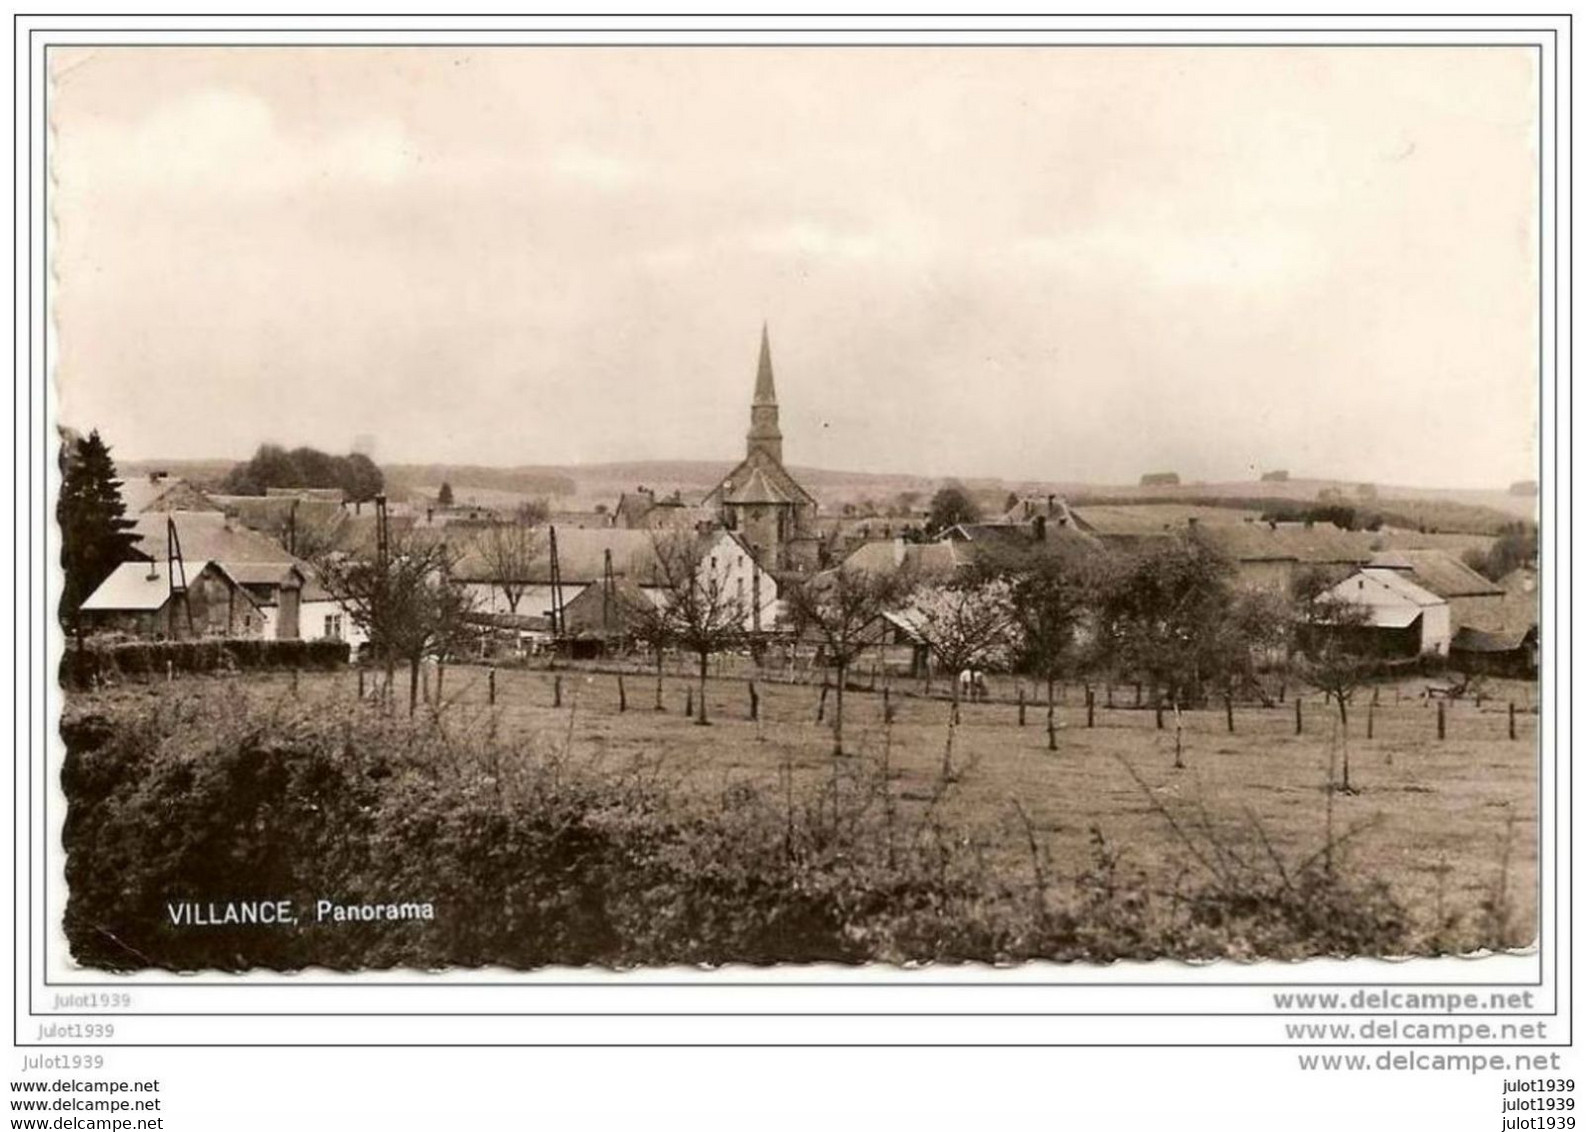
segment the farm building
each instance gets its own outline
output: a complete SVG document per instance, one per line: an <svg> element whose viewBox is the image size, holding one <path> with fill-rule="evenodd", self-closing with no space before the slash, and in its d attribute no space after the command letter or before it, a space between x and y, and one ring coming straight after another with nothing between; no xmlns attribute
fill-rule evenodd
<svg viewBox="0 0 1586 1132"><path fill-rule="evenodd" d="M1487 579L1442 549L1395 549L1378 553L1372 559L1371 566L1393 570L1448 602L1453 630L1489 617L1502 606L1505 595L1504 587Z"/></svg>
<svg viewBox="0 0 1586 1132"><path fill-rule="evenodd" d="M657 552L658 540L669 537L696 538L701 571L713 571L745 607L745 630L766 631L774 627L779 610L779 586L773 574L762 566L745 542L731 531L717 530L698 536L660 534L656 532L612 527L564 529L555 525L561 608L569 610L588 588L595 587L596 594L580 604L581 616L586 615L608 576L648 590L664 586L665 580ZM516 616L548 617L555 602L549 537L537 550L522 578L502 580L477 544L466 549L452 573L470 589L478 613L499 616L513 613L503 581L521 590ZM609 608L603 600L594 608Z"/></svg>
<svg viewBox="0 0 1586 1132"><path fill-rule="evenodd" d="M1181 533L1191 527L1235 526L1259 520L1260 515L1255 511L1190 504L1156 503L1150 504L1092 505L1071 506L1067 510L1076 529L1118 545L1127 545L1155 537L1166 537Z"/></svg>
<svg viewBox="0 0 1586 1132"><path fill-rule="evenodd" d="M783 464L782 438L767 329L763 329L745 458L703 499L704 506L713 510L724 527L739 534L756 559L773 572L814 570L819 560L819 536L816 526L817 501L791 475Z"/></svg>
<svg viewBox="0 0 1586 1132"><path fill-rule="evenodd" d="M1329 599L1366 607L1368 623L1351 631L1363 637L1364 651L1383 658L1411 658L1422 655L1447 656L1451 645L1452 632L1448 602L1411 581L1399 571L1370 567L1358 571L1324 592L1318 600Z"/></svg>
<svg viewBox="0 0 1586 1132"><path fill-rule="evenodd" d="M1372 562L1372 536L1365 532L1346 531L1329 524L1243 522L1236 524L1197 525L1200 534L1210 545L1235 562L1239 586L1288 594L1296 578L1306 571L1320 571L1331 580L1343 577Z"/></svg>
<svg viewBox="0 0 1586 1132"><path fill-rule="evenodd" d="M320 586L311 565L291 555L280 543L244 526L222 511L172 513L139 515L132 532L139 537L138 550L156 560L163 571L171 550L170 527L174 527L181 556L191 572L195 564L214 563L249 596L262 628L241 634L272 639L317 639L328 636L348 640L355 648L368 639L348 612ZM296 501L284 497L279 502L288 505Z"/></svg>
<svg viewBox="0 0 1586 1132"><path fill-rule="evenodd" d="M1467 622L1456 629L1451 648L1451 660L1460 670L1529 678L1535 678L1538 660L1539 589L1535 570L1521 567L1499 581L1504 593L1495 605L1480 607L1469 614Z"/></svg>
<svg viewBox="0 0 1586 1132"><path fill-rule="evenodd" d="M184 590L182 570L177 572L174 585L169 564L163 561L123 562L84 602L80 609L92 631L121 633L152 639L187 639L197 637L259 638L265 636L266 618L246 587L217 562L188 561Z"/></svg>

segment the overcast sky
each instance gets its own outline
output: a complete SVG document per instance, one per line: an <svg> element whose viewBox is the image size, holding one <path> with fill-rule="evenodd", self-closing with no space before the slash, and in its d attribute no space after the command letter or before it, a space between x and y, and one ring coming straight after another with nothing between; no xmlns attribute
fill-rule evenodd
<svg viewBox="0 0 1586 1132"><path fill-rule="evenodd" d="M731 459L741 454L762 318L769 319L788 462L841 469L1120 482L1160 468L1211 481L1272 469L1390 483L1493 487L1534 475L1537 423L1536 80L1530 54L1519 49L210 49L54 51L53 136L62 421L100 429L122 458L245 456L264 439L346 452L357 434L374 434L377 460L516 464L655 458Z"/></svg>

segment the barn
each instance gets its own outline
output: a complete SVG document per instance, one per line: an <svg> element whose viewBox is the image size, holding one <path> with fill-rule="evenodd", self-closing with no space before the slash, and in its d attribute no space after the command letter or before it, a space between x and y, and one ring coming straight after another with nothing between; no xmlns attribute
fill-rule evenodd
<svg viewBox="0 0 1586 1132"><path fill-rule="evenodd" d="M123 562L84 602L80 609L92 631L121 633L156 640L172 640L204 637L261 638L266 635L266 616L247 588L222 565L214 562L189 562L185 568L186 588L183 592L183 571L177 572L174 586L168 562Z"/></svg>
<svg viewBox="0 0 1586 1132"><path fill-rule="evenodd" d="M1368 654L1384 658L1411 658L1424 655L1448 656L1452 635L1449 606L1446 600L1416 584L1395 570L1369 567L1358 571L1324 592L1317 600L1330 600L1365 606L1368 622L1357 631Z"/></svg>

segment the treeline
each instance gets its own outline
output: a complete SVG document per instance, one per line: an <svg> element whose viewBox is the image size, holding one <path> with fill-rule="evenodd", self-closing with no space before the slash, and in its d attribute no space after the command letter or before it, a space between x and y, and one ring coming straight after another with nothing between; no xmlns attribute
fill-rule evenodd
<svg viewBox="0 0 1586 1132"><path fill-rule="evenodd" d="M300 447L289 450L280 445L262 444L250 460L233 468L220 484L222 493L239 495L264 495L272 487L339 488L349 500L368 501L385 490L385 476L369 457L358 453L341 456L332 455L310 447Z"/></svg>

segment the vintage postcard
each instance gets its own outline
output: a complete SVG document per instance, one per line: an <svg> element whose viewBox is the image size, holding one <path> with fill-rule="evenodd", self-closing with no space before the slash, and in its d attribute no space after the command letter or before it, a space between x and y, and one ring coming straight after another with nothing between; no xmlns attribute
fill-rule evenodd
<svg viewBox="0 0 1586 1132"><path fill-rule="evenodd" d="M1538 53L1523 46L1358 45L1332 44L303 44L57 45L47 59L55 539L65 947L79 972L408 971L1062 964L1474 956L1530 950L1538 937L1541 592L1542 225Z"/></svg>

